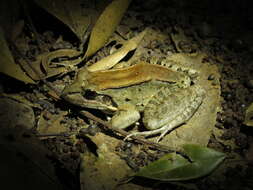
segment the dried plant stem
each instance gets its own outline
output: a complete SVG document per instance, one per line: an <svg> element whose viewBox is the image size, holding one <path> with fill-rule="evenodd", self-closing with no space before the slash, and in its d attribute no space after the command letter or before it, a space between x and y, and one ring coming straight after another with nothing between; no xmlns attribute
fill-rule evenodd
<svg viewBox="0 0 253 190"><path fill-rule="evenodd" d="M114 128L107 122L95 116L89 112L87 111L81 111L80 114L96 122L101 124L107 128L108 129L123 136L124 137L129 136L127 135L131 134L121 129ZM131 136L132 139L139 143L144 144L155 149L166 152L175 152L175 150L173 150L170 148L168 146L153 142L150 141L140 137L136 136Z"/></svg>

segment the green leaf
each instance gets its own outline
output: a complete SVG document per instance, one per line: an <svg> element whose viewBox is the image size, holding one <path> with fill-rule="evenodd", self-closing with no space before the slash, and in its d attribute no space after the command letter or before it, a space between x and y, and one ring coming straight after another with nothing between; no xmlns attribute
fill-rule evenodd
<svg viewBox="0 0 253 190"><path fill-rule="evenodd" d="M147 166L140 169L140 170L137 174L136 172L136 176L140 176L149 178L154 179L161 179L164 174L176 168L182 167L186 165L188 165L188 160L179 155L175 153L171 153L165 155L158 160L153 162Z"/></svg>
<svg viewBox="0 0 253 190"><path fill-rule="evenodd" d="M30 83L34 84L35 82L25 74L22 70L19 65L16 64L10 51L3 32L2 27L0 27L0 50L1 48L0 55L0 72L5 74L9 76L17 79L22 81L26 83Z"/></svg>
<svg viewBox="0 0 253 190"><path fill-rule="evenodd" d="M90 39L87 50L85 56L88 57L95 53L98 50L106 43L108 39L115 30L128 6L131 0L113 0L105 9L96 22L96 23L91 33Z"/></svg>
<svg viewBox="0 0 253 190"><path fill-rule="evenodd" d="M225 158L225 154L214 150L209 148L196 145L187 144L183 146L184 152L188 156L190 160L187 159L178 154L172 153L166 155L154 162L145 167L141 168L140 171L135 174L135 176L139 176L157 180L164 181L181 181L199 178L204 176L212 172Z"/></svg>

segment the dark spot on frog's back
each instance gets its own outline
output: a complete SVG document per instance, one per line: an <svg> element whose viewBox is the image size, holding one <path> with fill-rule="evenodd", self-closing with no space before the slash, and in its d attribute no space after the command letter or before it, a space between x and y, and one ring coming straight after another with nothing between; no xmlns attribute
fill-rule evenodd
<svg viewBox="0 0 253 190"><path fill-rule="evenodd" d="M86 99L91 100L95 99L97 95L98 94L94 91L89 90L85 90L84 94L83 95Z"/></svg>
<svg viewBox="0 0 253 190"><path fill-rule="evenodd" d="M131 99L127 98L125 98L126 103L127 102L131 101Z"/></svg>

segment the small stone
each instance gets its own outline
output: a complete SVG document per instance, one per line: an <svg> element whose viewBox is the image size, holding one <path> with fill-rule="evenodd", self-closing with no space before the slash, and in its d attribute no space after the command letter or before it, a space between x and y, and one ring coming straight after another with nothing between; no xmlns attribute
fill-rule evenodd
<svg viewBox="0 0 253 190"><path fill-rule="evenodd" d="M219 129L223 129L223 125L219 122L216 122L215 127Z"/></svg>
<svg viewBox="0 0 253 190"><path fill-rule="evenodd" d="M226 100L231 100L232 98L232 94L230 93L228 93L226 97L225 96Z"/></svg>
<svg viewBox="0 0 253 190"><path fill-rule="evenodd" d="M251 89L253 89L253 80L250 80L246 81L246 86Z"/></svg>
<svg viewBox="0 0 253 190"><path fill-rule="evenodd" d="M68 146L64 146L62 150L64 154L65 153L67 153L71 150L70 149Z"/></svg>
<svg viewBox="0 0 253 190"><path fill-rule="evenodd" d="M215 79L215 75L214 74L210 74L208 77L208 80L214 80Z"/></svg>
<svg viewBox="0 0 253 190"><path fill-rule="evenodd" d="M236 145L240 146L241 148L245 148L247 145L247 136L243 134L238 135L236 136L235 141Z"/></svg>
<svg viewBox="0 0 253 190"><path fill-rule="evenodd" d="M78 159L80 155L80 153L78 152L73 152L70 154L72 159Z"/></svg>
<svg viewBox="0 0 253 190"><path fill-rule="evenodd" d="M244 108L247 106L245 104L241 104L241 107Z"/></svg>
<svg viewBox="0 0 253 190"><path fill-rule="evenodd" d="M219 84L218 80L213 80L211 84L214 86L219 85Z"/></svg>

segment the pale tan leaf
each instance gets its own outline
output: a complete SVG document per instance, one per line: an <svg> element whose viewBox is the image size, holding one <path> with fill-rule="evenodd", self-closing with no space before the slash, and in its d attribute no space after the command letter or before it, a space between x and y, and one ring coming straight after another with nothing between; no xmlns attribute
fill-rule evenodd
<svg viewBox="0 0 253 190"><path fill-rule="evenodd" d="M33 110L31 107L23 103L20 103L12 99L4 97L0 97L0 108L1 106L0 115L0 121L2 125L3 123L6 127L13 128L18 128L21 126L24 128L29 129L33 128L35 123L35 118Z"/></svg>
<svg viewBox="0 0 253 190"><path fill-rule="evenodd" d="M251 104L247 109L246 111L244 123L245 125L253 127L253 103L251 103Z"/></svg>
<svg viewBox="0 0 253 190"><path fill-rule="evenodd" d="M81 56L81 52L73 49L60 49L55 51L43 53L37 56L35 61L31 63L27 63L26 61L21 59L19 62L31 78L35 80L39 80L48 78L67 72L69 68L73 67L79 63L83 60L83 57ZM62 57L66 58L66 60L58 62L51 62L55 59L62 58Z"/></svg>
<svg viewBox="0 0 253 190"><path fill-rule="evenodd" d="M29 100L23 96L19 94L10 94L0 93L0 97L2 97L9 98L18 102L26 105L30 107L41 109L42 109L40 105L38 103L34 103Z"/></svg>
<svg viewBox="0 0 253 190"><path fill-rule="evenodd" d="M128 6L131 0L113 0L112 3L107 6L96 22L95 26L92 30L89 43L88 48L85 55L87 57L91 56L93 54L103 46L111 35L115 30Z"/></svg>
<svg viewBox="0 0 253 190"><path fill-rule="evenodd" d="M0 72L1 72L9 76L17 79L26 83L30 83L34 84L35 82L25 74L22 70L19 65L16 64L11 53L9 49L6 41L4 35L4 33L1 27L0 28L0 49L1 47L0 56Z"/></svg>
<svg viewBox="0 0 253 190"><path fill-rule="evenodd" d="M87 190L85 189L93 190L102 189L106 190L117 189L127 190L128 189L139 190L144 189L143 187L133 183L123 184L120 185L118 184L120 180L131 172L130 168L126 163L120 156L116 150L115 152L117 146L120 142L120 140L109 136L102 133L98 133L97 135L90 137L90 140L96 145L97 149L97 157L92 153L87 151L83 154L80 166L80 178L81 190ZM152 188L144 188L148 190Z"/></svg>
<svg viewBox="0 0 253 190"><path fill-rule="evenodd" d="M122 59L131 51L137 48L137 47L145 35L147 31L145 30L139 34L135 37L126 42L125 43L123 46L112 54L106 57L99 61L88 67L88 70L92 72L97 71L109 69L113 67L115 65Z"/></svg>

